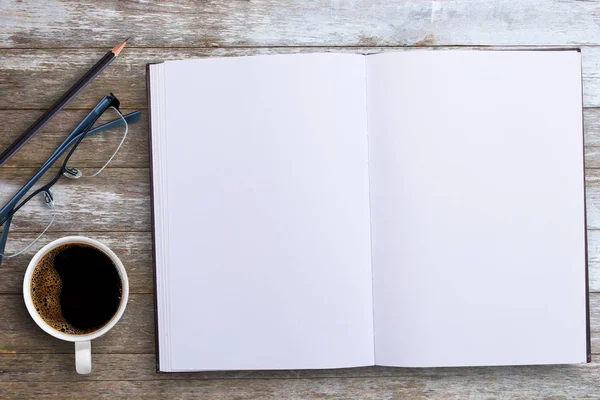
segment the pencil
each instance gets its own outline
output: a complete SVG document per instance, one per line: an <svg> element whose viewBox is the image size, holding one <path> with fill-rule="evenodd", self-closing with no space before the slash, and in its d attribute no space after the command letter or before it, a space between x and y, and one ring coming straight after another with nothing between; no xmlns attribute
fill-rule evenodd
<svg viewBox="0 0 600 400"><path fill-rule="evenodd" d="M47 111L24 132L19 138L0 154L0 167L4 165L17 151L63 108L84 88L116 58L126 45L128 39L113 48L103 57L82 77Z"/></svg>

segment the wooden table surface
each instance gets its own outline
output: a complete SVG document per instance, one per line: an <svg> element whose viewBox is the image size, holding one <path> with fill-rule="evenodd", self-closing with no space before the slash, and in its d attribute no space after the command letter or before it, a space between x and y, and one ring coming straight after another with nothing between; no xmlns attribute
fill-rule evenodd
<svg viewBox="0 0 600 400"><path fill-rule="evenodd" d="M40 165L78 119L109 91L117 94L125 111L143 109L143 122L134 126L126 143L108 170L93 180L75 182L64 180L56 187L56 197L69 207L60 207L50 233L24 255L7 261L0 268L0 398L94 398L311 399L334 398L365 399L550 399L600 398L600 155L600 1L578 1L374 0L170 0L162 1L0 0L0 149L7 146L108 49L131 34L130 43L118 59L0 171L0 201L5 201ZM483 47L492 46L580 46L583 56L585 139L591 300L592 364L561 366L416 369L374 367L342 370L260 372L229 372L156 374L155 367L148 155L144 64L168 59L319 51L374 52L420 48ZM93 343L93 373L85 377L74 373L73 345L53 338L42 332L28 316L21 294L22 278L30 257L46 242L75 233L102 240L120 256L130 276L131 294L127 311L113 331ZM28 223L16 225L10 241L15 247L32 234ZM87 166L97 166L107 155L100 149L79 162Z"/></svg>

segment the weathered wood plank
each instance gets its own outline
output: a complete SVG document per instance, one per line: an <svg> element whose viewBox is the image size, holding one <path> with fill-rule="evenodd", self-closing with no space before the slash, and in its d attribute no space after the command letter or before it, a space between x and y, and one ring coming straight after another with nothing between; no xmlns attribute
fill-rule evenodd
<svg viewBox="0 0 600 400"><path fill-rule="evenodd" d="M585 172L586 198L587 218L587 226L588 230L593 229L600 229L600 170L596 169L587 169Z"/></svg>
<svg viewBox="0 0 600 400"><path fill-rule="evenodd" d="M60 237L79 234L99 240L109 246L122 260L127 270L130 281L130 287L131 293L154 293L151 244L151 234L147 232L79 232L74 230L69 232L51 232L44 235L38 244L34 245L22 255L11 259L5 259L0 267L2 278L0 282L0 294L19 294L22 290L22 280L29 261L34 254L45 244ZM600 292L600 230L589 230L588 235L590 286L590 292ZM17 243L15 247L25 247L30 236L24 233L16 233L13 238Z"/></svg>
<svg viewBox="0 0 600 400"><path fill-rule="evenodd" d="M115 168L104 171L101 175L86 182L82 180L76 182L65 179L58 184L55 193L57 200L57 218L49 232L62 232L47 237L52 238L70 234L92 232L96 235L100 232L120 231L127 232L149 232L151 228L150 223L150 200L147 169L125 168ZM592 291L600 291L600 233L593 230L600 229L600 169L586 169L588 218L589 238L590 283ZM45 219L35 212L44 208L40 203L37 208L27 210L25 223L15 222L7 250L11 251L22 248L24 243L39 231L34 228L42 226ZM0 203L5 202L32 173L32 169L12 168L0 169ZM23 260L31 256L42 244L37 244L25 254L12 260L6 260L2 267L11 271L0 285L0 292L18 290L19 276L26 266ZM150 236L138 236L127 233L118 234L114 233L115 244L120 241L127 244L131 240L141 240L135 245L142 251L150 251ZM151 281L142 282L151 275L140 276L139 290L145 292L151 289ZM150 261L149 253L143 265ZM60 204L70 204L67 208ZM147 273L149 267L145 267Z"/></svg>
<svg viewBox="0 0 600 400"><path fill-rule="evenodd" d="M74 350L72 343L61 341L50 336L40 329L31 318L25 307L22 294L0 295L0 306L2 322L0 329L0 353L13 354L51 353L72 354ZM129 354L139 353L144 354L154 353L154 306L152 295L134 294L130 296L127 308L122 318L116 326L104 336L94 341L93 346L94 353Z"/></svg>
<svg viewBox="0 0 600 400"><path fill-rule="evenodd" d="M586 168L600 168L600 108L589 108L584 109L585 153L585 160Z"/></svg>
<svg viewBox="0 0 600 400"><path fill-rule="evenodd" d="M588 148L600 148L600 108L585 108L584 111L584 120L585 142L585 146ZM597 168L598 164L594 161L588 160L586 157L586 163L590 161L589 167Z"/></svg>
<svg viewBox="0 0 600 400"><path fill-rule="evenodd" d="M39 329L31 319L23 303L22 294L5 294L0 296L0 309L2 313L3 324L0 328L0 353L15 354L35 354L39 353L50 354L72 354L71 344L55 339ZM94 351L98 353L123 354L137 353L142 354L154 354L154 305L153 294L132 294L126 311L123 318L110 333L94 342ZM600 294L595 293L590 295L592 353L600 355Z"/></svg>
<svg viewBox="0 0 600 400"><path fill-rule="evenodd" d="M587 234L588 252L588 262L589 284L589 288L590 292L600 292L600 230L588 230Z"/></svg>
<svg viewBox="0 0 600 400"><path fill-rule="evenodd" d="M45 109L95 63L107 51L99 49L79 50L19 50L0 50L0 80L2 87L0 94L0 108L17 109ZM90 109L105 95L112 91L120 99L122 108L146 108L145 79L145 64L171 59L180 59L213 56L246 55L261 53L276 53L282 51L275 49L229 49L139 49L127 48L113 63L73 100L69 107L76 108Z"/></svg>
<svg viewBox="0 0 600 400"><path fill-rule="evenodd" d="M64 110L53 119L7 162L6 167L33 167L38 168L59 145L77 124L83 119L87 112L80 110ZM149 167L148 146L147 111L143 111L140 123L130 124L127 138L117 155L110 163L108 167ZM43 113L39 110L5 110L0 112L0 149L5 149ZM122 130L111 131L111 140L100 140L100 136L92 137L94 145L93 151L87 151L82 147L72 157L73 165L84 167L102 167L114 152L122 136ZM111 119L103 118L98 123L113 119L116 114L107 112ZM121 109L124 114L134 111L134 109ZM87 150L92 150L91 146L86 146ZM108 131L102 135L107 138Z"/></svg>
<svg viewBox="0 0 600 400"><path fill-rule="evenodd" d="M162 374L156 372L155 363L155 356L151 354L101 354L93 354L93 371L88 380L110 381L115 380L163 380L196 379L206 380L213 379L271 379L343 377L398 376L404 376L413 371L408 369L375 367L320 370L295 370L259 371L218 371L195 373L176 373ZM57 381L72 380L78 376L73 367L73 354L22 354L0 353L0 382L15 381Z"/></svg>
<svg viewBox="0 0 600 400"><path fill-rule="evenodd" d="M0 389L6 397L15 398L55 399L58 393L62 399L78 399L84 397L99 399L130 398L159 399L169 398L186 399L275 399L365 399L380 400L399 399L424 400L439 399L503 399L519 400L532 399L597 399L600 370L597 364L576 366L463 369L416 371L409 370L404 374L392 377L346 378L223 380L90 381L94 373L66 382L8 382L0 384Z"/></svg>
<svg viewBox="0 0 600 400"><path fill-rule="evenodd" d="M418 0L390 2L386 0L363 2L354 0L280 1L222 1L104 2L57 0L42 2L0 0L0 47L21 49L0 51L0 111L0 149L38 114L19 109L44 109L109 48L128 34L134 35L126 52L70 106L74 109L89 109L103 95L114 90L126 108L145 108L144 63L167 59L314 51L343 51L362 52L383 51L364 46L526 45L600 45L598 0L580 2L520 0L511 2L481 2L469 0L423 2ZM0 393L2 398L211 398L259 398L456 399L598 398L597 383L600 376L599 364L576 366L410 370L369 368L333 371L297 371L160 375L154 374L152 295L133 295L125 317L109 335L94 342L94 372L89 376L74 375L72 346L47 336L32 323L24 308L20 294L20 281L30 253L0 266L3 276L0 288L17 295L0 295ZM57 194L75 195L74 214L66 217L44 241L75 232L100 231L87 234L105 241L126 261L134 291L151 290L148 233L115 233L110 231L148 231L149 225L147 170L116 169L86 187L88 196L78 191L81 183L61 183ZM586 151L590 227L600 229L598 174L590 168L600 168L600 117L597 110L586 110ZM30 147L37 150L16 156L10 166L35 167L62 135L61 127L71 125L81 112L73 111L61 116ZM587 47L583 49L585 105L600 108L600 47ZM144 126L139 126L113 167L145 167L147 162ZM590 231L591 289L600 290L600 231ZM18 170L10 178L0 169L0 203L30 171ZM600 299L592 295L593 349L600 355ZM332 46L336 48L234 49L178 49L174 47L257 46ZM103 153L88 154L89 166L97 165ZM78 48L78 50L22 50L42 47ZM26 234L18 232L13 238L23 242ZM350 50L336 47L349 45L361 47ZM258 379L230 381L245 377Z"/></svg>
<svg viewBox="0 0 600 400"><path fill-rule="evenodd" d="M373 367L369 368L355 368L324 370L313 370L245 371L219 371L196 373L174 373L164 374L156 372L155 354L93 354L93 372L87 380L166 380L189 379L272 379L280 378L343 377L392 376L403 375L407 372L402 369ZM78 376L73 367L73 354L27 354L5 353L0 352L0 382L15 381L59 381L72 380Z"/></svg>
<svg viewBox="0 0 600 400"><path fill-rule="evenodd" d="M17 152L14 157L9 160L7 166L14 167L38 167L58 145L77 122L81 120L86 112L82 110L65 110L57 115L48 125L26 144L22 151ZM119 167L148 167L149 163L148 150L148 138L147 113L143 110L141 122L131 125L127 140L116 157L110 164L108 168ZM25 130L43 111L37 110L5 110L0 112L0 149L5 148ZM600 168L600 108L586 108L584 111L586 168ZM74 160L77 165L94 167L101 166L112 154L111 150L103 146L99 146L92 151L88 152L82 157L74 156ZM135 110L123 109L124 114Z"/></svg>
<svg viewBox="0 0 600 400"><path fill-rule="evenodd" d="M0 51L0 82L2 86L0 93L0 109L45 109L100 58L106 52L100 49L80 50L11 49ZM308 52L338 52L371 53L386 51L420 51L406 48L391 48L387 49L367 47L353 48L291 48L177 49L148 49L130 48L123 52L116 61L87 87L68 107L74 109L89 109L95 105L101 97L112 91L119 97L123 108L146 108L145 64L168 60L207 57L238 56ZM584 103L586 107L600 107L600 47L587 47L582 50L583 61ZM446 48L426 48L430 51L440 51Z"/></svg>
<svg viewBox="0 0 600 400"><path fill-rule="evenodd" d="M146 232L150 231L150 201L148 168L113 168L105 170L99 177L75 181L63 179L56 184L54 193L57 200L56 219L50 230L65 232L73 231L75 226L80 231L139 231ZM587 169L586 174L586 181L588 216L588 229L600 229L600 169ZM6 202L35 171L25 168L2 168L0 172L0 204ZM13 232L34 232L48 220L42 213L46 208L40 201L36 208L23 211L25 218L13 222ZM63 203L69 207L61 207Z"/></svg>
<svg viewBox="0 0 600 400"><path fill-rule="evenodd" d="M373 378L392 377L425 380L436 376L440 378L460 377L467 379L485 374L500 377L529 377L534 374L554 375L564 372L585 375L591 369L600 371L600 364L594 363L582 365L535 366L467 368L414 368L368 367L321 370L284 370L262 371L214 371L194 373L157 373L155 367L155 357L151 354L93 354L93 372L84 379L87 381L106 381L209 380L238 380L261 379L265 380L331 378ZM20 354L0 353L0 382L56 382L82 379L74 370L73 354Z"/></svg>
<svg viewBox="0 0 600 400"><path fill-rule="evenodd" d="M591 351L594 356L592 361L598 361L598 355L600 355L600 293L590 293L589 299L590 313L590 329Z"/></svg>
<svg viewBox="0 0 600 400"><path fill-rule="evenodd" d="M149 177L148 169L124 168L113 168L103 171L98 177L73 180L62 178L53 189L56 202L55 208L56 218L50 230L63 232L84 231L125 231L130 232L139 231L150 232L150 210ZM23 232L40 233L49 221L47 208L42 201L36 201L21 212L22 216L13 220L12 232ZM1 168L0 173L0 204L5 204L33 174L35 170L18 168ZM47 183L58 171L52 168L41 180L40 184ZM12 246L9 238L8 253L18 248Z"/></svg>
<svg viewBox="0 0 600 400"><path fill-rule="evenodd" d="M22 150L18 152L7 162L6 167L36 168L40 166L70 131L87 113L83 110L65 110L60 113L41 131L28 142ZM108 168L122 167L129 168L144 168L149 166L147 112L143 110L141 122L130 126L128 137L118 154ZM2 110L0 114L0 149L5 148L17 138L43 111L37 110ZM586 164L586 168L600 168L600 108L586 108L584 112ZM84 154L78 153L73 158L75 164L88 167L99 167L112 155L112 150L99 145L93 152L89 151ZM135 110L123 109L124 114Z"/></svg>
<svg viewBox="0 0 600 400"><path fill-rule="evenodd" d="M102 388L113 397L130 397L145 394L145 398L156 392L198 397L204 393L210 398L217 398L219 387L237 387L239 393L247 393L250 399L255 395L254 390L270 392L273 384L279 387L294 383L290 388L296 388L300 382L309 382L317 388L327 387L327 383L341 378L339 389L344 391L352 389L351 379L358 379L377 380L376 393L386 393L381 389L389 382L396 382L389 392L401 397L419 393L426 398L455 396L459 399L469 395L473 398L535 398L543 390L557 394L564 389L570 398L592 395L600 373L598 364L570 366L503 367L423 369L383 368L365 368L336 370L292 371L211 372L161 375L154 373L152 295L133 295L123 319L110 333L94 342L94 372L86 377L77 376L73 370L72 344L51 338L34 325L26 311L19 295L2 295L0 299L0 307L3 311L3 326L0 330L0 389L5 396L20 396L34 393L37 398L51 397L60 391L67 399L71 390L73 397L79 397L82 390L89 395ZM592 332L594 339L594 353L598 354L600 340L600 295L592 295ZM87 383L67 383L75 381L108 381L97 387ZM316 389L315 398L321 398L325 392L331 395L329 388L323 393ZM466 382L470 382L465 393L460 392ZM314 392L296 393L304 398ZM8 382L22 381L27 387ZM578 389L565 389L570 384L576 385ZM364 396L363 389L357 389L357 395ZM373 382L365 387L375 389ZM244 380L237 384L232 379ZM428 388L422 392L414 392L423 388ZM286 378L310 378L300 380ZM200 388L211 388L203 392ZM232 393L221 393L226 397ZM288 395L281 391L280 396Z"/></svg>
<svg viewBox="0 0 600 400"><path fill-rule="evenodd" d="M354 0L278 1L211 1L173 0L157 2L92 1L58 0L39 2L4 0L0 17L0 47L107 47L132 34L132 44L147 47L258 46L417 46L444 45L515 45L600 44L598 1L556 2L541 2L534 0L524 0L505 2L483 2L475 0L435 1L406 0L390 2L386 0L358 1Z"/></svg>
<svg viewBox="0 0 600 400"><path fill-rule="evenodd" d="M38 243L31 247L23 254L11 259L4 259L0 269L0 294L18 294L22 292L23 277L30 260L39 249L49 242L68 235L82 235L98 240L106 245L114 251L124 264L128 275L130 286L130 293L153 293L152 243L151 234L147 232L105 232L78 232L74 230L68 233L50 232L43 236ZM25 247L28 243L30 235L17 233L10 239L16 241L21 248Z"/></svg>

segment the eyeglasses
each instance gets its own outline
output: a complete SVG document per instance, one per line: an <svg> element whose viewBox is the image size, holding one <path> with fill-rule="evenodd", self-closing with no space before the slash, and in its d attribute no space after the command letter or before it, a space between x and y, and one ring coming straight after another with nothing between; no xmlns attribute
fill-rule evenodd
<svg viewBox="0 0 600 400"><path fill-rule="evenodd" d="M129 124L139 123L141 112L137 111L124 116L119 110L119 101L112 93L102 99L73 130L28 182L0 210L0 227L2 231L0 238L0 265L3 258L11 258L23 253L40 239L55 221L58 202L52 191L53 186L63 177L75 180L83 178L92 178L98 175L109 165L121 148L127 136ZM5 250L12 222L26 228L31 233L31 237L25 240L26 245L8 255ZM110 154L100 168L93 169L89 168L81 169L76 166L78 160L84 160L86 155L98 153L101 149L102 154ZM56 175L45 184L39 187L34 187L40 179L66 152L66 156ZM116 119L101 125L96 124L103 116L113 113Z"/></svg>

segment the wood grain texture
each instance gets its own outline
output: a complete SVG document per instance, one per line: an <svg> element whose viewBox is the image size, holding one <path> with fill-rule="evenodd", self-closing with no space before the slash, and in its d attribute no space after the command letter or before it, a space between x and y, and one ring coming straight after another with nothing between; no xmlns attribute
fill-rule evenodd
<svg viewBox="0 0 600 400"><path fill-rule="evenodd" d="M0 267L1 278L0 283L0 294L18 294L22 292L22 280L29 261L40 248L51 241L67 235L83 235L103 242L119 256L127 270L130 282L130 289L131 293L145 294L154 293L153 280L152 256L151 251L152 245L150 232L93 232L72 230L68 232L51 232L46 235L35 245L30 248L21 256L10 259L6 259ZM592 293L600 293L600 230L589 230L588 234L590 289ZM16 242L10 245L16 248L25 247L31 235L24 233L16 233L10 238Z"/></svg>
<svg viewBox="0 0 600 400"><path fill-rule="evenodd" d="M594 369L600 375L600 364L561 366L534 366L498 367L426 368L367 367L319 370L283 370L261 371L219 371L180 373L156 373L154 354L116 354L102 353L93 355L94 373L86 377L79 376L73 368L67 368L74 363L73 354L54 353L50 354L0 353L0 385L4 382L52 382L79 379L87 381L110 381L121 380L125 381L184 380L209 380L232 379L242 380L259 379L297 379L330 378L403 377L418 377L425 379L440 376L460 375L467 379L478 375L480 370L487 370L492 374L506 375L513 369L524 375L535 373L553 374L566 370L572 370L581 373L588 369Z"/></svg>
<svg viewBox="0 0 600 400"><path fill-rule="evenodd" d="M30 259L43 245L66 235L80 235L87 236L105 243L109 247L119 256L127 270L130 282L130 293L147 294L154 292L151 246L151 234L147 232L93 232L72 230L68 232L50 232L41 239L39 243L31 247L21 256L5 260L0 267L0 272L3 276L0 280L0 294L18 294L22 292L22 282L24 274ZM594 293L600 292L600 230L590 230L588 234L590 285L590 291ZM10 239L17 241L11 245L17 248L26 246L30 236L25 233L17 233Z"/></svg>
<svg viewBox="0 0 600 400"><path fill-rule="evenodd" d="M23 255L10 259L5 259L0 267L0 294L18 294L22 292L23 277L30 260L37 251L47 243L67 235L83 235L102 242L114 251L123 263L127 271L130 287L130 293L153 293L152 241L150 232L91 232L71 230L67 233L61 232L50 232L43 236L38 243L27 250ZM23 248L28 244L30 235L23 233L16 233L10 239L15 241L12 246Z"/></svg>
<svg viewBox="0 0 600 400"><path fill-rule="evenodd" d="M58 340L48 335L38 328L28 314L23 302L22 293L0 295L0 308L4 324L0 329L0 353L15 354L72 354L72 344ZM94 353L123 354L154 354L154 315L153 308L154 300L152 294L132 294L127 308L122 320L105 336L94 341ZM600 294L595 293L590 295L592 354L600 356Z"/></svg>
<svg viewBox="0 0 600 400"><path fill-rule="evenodd" d="M106 170L98 177L73 181L63 178L56 184L53 190L56 200L56 219L49 231L62 232L73 231L76 225L78 231L103 231L150 232L150 203L149 170L145 168L112 168ZM586 178L588 229L600 229L600 169L586 169ZM6 202L33 173L34 169L24 168L0 168L0 179L3 183L0 188L0 203ZM22 211L26 218L14 219L11 231L36 233L47 220L42 211L46 209L40 201L34 209ZM53 169L41 180L45 182L55 175L57 170Z"/></svg>
<svg viewBox="0 0 600 400"><path fill-rule="evenodd" d="M585 160L586 168L591 169L595 169L600 168L600 108L588 108L584 110L584 130L585 134L584 138L585 146Z"/></svg>
<svg viewBox="0 0 600 400"><path fill-rule="evenodd" d="M54 192L57 203L56 211L57 217L50 230L51 234L33 247L24 255L6 261L0 268L8 271L6 278L0 282L0 293L18 290L19 278L26 267L26 262L48 239L77 233L94 237L102 232L113 232L112 236L104 236L117 251L122 251L123 246L132 246L140 251L133 260L135 266L143 271L135 287L142 292L149 293L152 289L150 265L151 257L149 171L144 168L110 168L99 176L90 180L71 181L63 178L56 186ZM594 292L600 291L600 209L600 169L586 169L586 180L588 224L588 241L590 276L590 290ZM22 248L40 232L48 218L42 203L34 208L29 208L22 213L23 217L15 221L7 248L9 253ZM5 201L33 174L33 169L25 168L1 168L0 173L0 204ZM144 258L140 255L147 252ZM133 276L135 284L137 276Z"/></svg>
<svg viewBox="0 0 600 400"><path fill-rule="evenodd" d="M88 111L78 110L64 110L56 116L4 165L4 167L27 167L38 168L85 116ZM143 110L141 121L135 124L130 124L127 138L116 157L110 162L109 167L149 167L147 115ZM85 167L102 167L113 153L122 137L123 131L119 129L88 138L93 146L93 151L85 151L82 146L82 151L75 153L72 158L74 165ZM43 112L39 110L2 110L0 114L0 149L5 149L40 116ZM114 119L115 114L107 112L112 117L100 119L99 124ZM121 111L126 114L136 110L123 108Z"/></svg>
<svg viewBox="0 0 600 400"><path fill-rule="evenodd" d="M55 353L73 355L74 349L73 343L61 341L47 334L36 325L27 312L22 294L6 294L0 295L0 306L2 322L0 329L0 354L18 354ZM132 294L129 299L128 305L122 318L116 326L104 336L93 341L93 354L105 353L116 354L154 354L154 310L153 295L139 294Z"/></svg>
<svg viewBox="0 0 600 400"><path fill-rule="evenodd" d="M82 110L65 110L60 113L44 128L25 145L24 149L8 161L6 167L38 168L56 148L66 135L84 116L86 112ZM143 110L142 119L139 123L131 125L128 137L117 156L110 164L108 168L145 168L149 167L147 113ZM32 122L43 112L37 110L2 110L0 114L0 148L6 148ZM587 169L600 169L600 108L587 108L584 112L586 165ZM74 164L86 167L100 167L112 154L112 150L98 143L93 152L88 151L84 157L74 156ZM135 110L123 109L124 114Z"/></svg>
<svg viewBox="0 0 600 400"><path fill-rule="evenodd" d="M3 395L12 398L55 399L58 392L61 399L78 399L82 396L98 399L131 398L158 399L172 398L183 399L235 399L239 400L248 399L280 400L285 398L294 399L379 399L383 400L396 399L426 400L437 399L505 399L517 400L534 399L598 399L597 387L600 376L600 368L595 364L576 366L486 368L469 369L405 370L394 376L368 377L361 378L345 377L301 379L234 379L126 381L90 381L92 376L76 377L67 381L37 382L4 382L0 384Z"/></svg>
<svg viewBox="0 0 600 400"><path fill-rule="evenodd" d="M94 356L94 370L90 376L81 376L64 366L73 364L73 356L65 354L45 355L21 355L1 354L0 359L0 387L5 395L20 396L33 393L42 398L50 397L58 391L67 399L85 394L89 396L102 396L103 389L116 398L129 398L133 395L148 398L163 398L166 394L196 398L297 398L317 399L328 398L415 398L429 399L434 398L539 399L540 393L557 393L560 399L595 398L597 381L600 377L600 365L595 363L583 365L420 369L378 367L318 371L271 371L156 374L153 369L154 355L119 355L101 354ZM357 388L354 383L363 382Z"/></svg>
<svg viewBox="0 0 600 400"><path fill-rule="evenodd" d="M130 34L132 45L145 47L280 46L401 46L460 45L516 45L600 44L600 32L598 28L600 14L597 1L562 1L544 2L525 0L484 2L475 0L431 1L409 0L390 1L386 0L325 0L215 1L171 0L158 2L138 1L47 0L43 2L4 0L0 20L0 47L104 47L118 42Z"/></svg>
<svg viewBox="0 0 600 400"><path fill-rule="evenodd" d="M23 256L3 262L0 272L0 398L69 399L93 398L274 399L540 399L599 399L600 364L572 366L426 369L366 368L318 371L290 371L214 372L163 375L154 373L154 334L146 115L142 123L133 127L123 150L103 175L87 182L62 181L55 190L59 207L58 217L50 233ZM127 35L133 35L123 54L70 105L0 171L0 204L8 198L33 172L83 114L108 92L115 92L125 110L146 109L145 63L174 59L324 51L366 53L420 49L481 48L488 46L583 46L586 162L591 290L600 292L600 0L539 2L535 0L495 1L345 0L210 0L206 1L180 0L152 1L0 0L0 149L6 146L104 53ZM26 312L21 295L23 274L31 255L46 242L70 234L81 234L103 241L121 257L129 274L132 294L126 312L113 331L93 343L94 371L87 377L74 373L72 344L49 337L36 326ZM600 355L600 294L591 295L592 346L595 363ZM16 225L9 245L17 248L29 238L35 226L30 222ZM100 165L108 152L102 147L75 161L86 168ZM31 221L41 220L32 210L27 217Z"/></svg>
<svg viewBox="0 0 600 400"><path fill-rule="evenodd" d="M600 292L600 230L588 230L587 234L588 252L588 261L589 283L589 288L590 292Z"/></svg>
<svg viewBox="0 0 600 400"><path fill-rule="evenodd" d="M74 49L6 49L0 51L0 108L11 109L44 109L57 98L57 94L65 91L105 53L106 49L92 49L88 50ZM145 64L170 60L207 57L240 56L267 54L322 52L348 52L366 54L388 51L442 51L448 48L424 48L420 49L363 47L353 48L326 47L322 48L251 48L153 49L129 48L123 51L120 56L67 107L73 109L90 109L108 92L114 92L120 100L122 107L131 109L146 108ZM600 107L600 47L584 47L582 52L584 91L584 106L589 107Z"/></svg>
<svg viewBox="0 0 600 400"><path fill-rule="evenodd" d="M56 218L49 231L71 232L75 230L84 231L121 231L132 232L141 231L146 232L150 231L149 169L145 168L112 168L104 171L97 177L72 180L63 177L53 188ZM22 232L41 233L49 220L48 211L42 201L33 202L21 211L19 218L14 218L11 232ZM1 168L0 173L0 204L5 204L34 173L35 169L17 168ZM40 181L40 185L48 182L57 173L58 169L51 169ZM8 247L9 253L18 247ZM84 173L88 170L83 168Z"/></svg>
<svg viewBox="0 0 600 400"><path fill-rule="evenodd" d="M593 230L600 229L600 170L596 169L587 169L585 172L586 198L587 226L588 230Z"/></svg>

